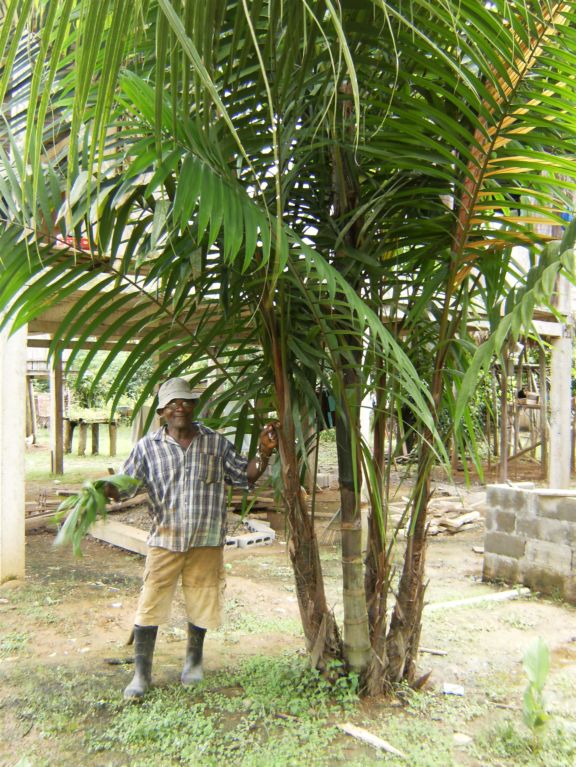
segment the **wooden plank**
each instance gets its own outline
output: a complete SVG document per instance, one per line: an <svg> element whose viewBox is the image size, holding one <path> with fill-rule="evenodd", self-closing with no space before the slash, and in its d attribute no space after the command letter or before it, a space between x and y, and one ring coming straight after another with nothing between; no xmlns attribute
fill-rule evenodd
<svg viewBox="0 0 576 767"><path fill-rule="evenodd" d="M147 550L146 540L148 536L147 532L141 529L113 520L108 519L96 522L90 529L89 534L98 540L114 545L129 551L146 556Z"/></svg>
<svg viewBox="0 0 576 767"><path fill-rule="evenodd" d="M137 506L146 505L149 498L147 493L140 493L132 497L122 501L110 503L107 509L109 513L118 511L122 511Z"/></svg>
<svg viewBox="0 0 576 767"><path fill-rule="evenodd" d="M26 531L47 527L54 523L57 507L61 504L61 499L47 499L44 504L45 512L33 514L27 517L25 521ZM108 513L121 512L134 507L143 506L146 502L149 496L145 493L141 493L127 500L116 503L110 503L107 509ZM36 504L27 503L27 510L30 511L30 507L34 510L41 507ZM62 494L71 495L71 491Z"/></svg>
<svg viewBox="0 0 576 767"><path fill-rule="evenodd" d="M457 530L468 523L478 521L481 517L480 512L476 511L472 511L453 518L445 518L441 519L437 522L438 526L445 527L453 530Z"/></svg>
<svg viewBox="0 0 576 767"><path fill-rule="evenodd" d="M56 515L55 510L38 514L25 518L25 528L26 532L37 529L53 525Z"/></svg>

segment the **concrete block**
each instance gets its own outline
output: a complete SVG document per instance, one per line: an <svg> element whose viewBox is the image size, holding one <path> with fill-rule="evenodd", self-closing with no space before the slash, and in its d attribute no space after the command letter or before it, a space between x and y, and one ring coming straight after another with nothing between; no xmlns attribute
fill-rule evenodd
<svg viewBox="0 0 576 767"><path fill-rule="evenodd" d="M517 532L516 528L517 516L515 512L501 509L497 509L495 512L495 529L500 532L509 533ZM518 520L524 519L525 517L519 515Z"/></svg>
<svg viewBox="0 0 576 767"><path fill-rule="evenodd" d="M493 508L487 508L485 513L485 517L484 522L485 531L497 530L497 509Z"/></svg>
<svg viewBox="0 0 576 767"><path fill-rule="evenodd" d="M564 521L553 519L546 518L538 520L538 532L537 539L553 543L564 544L570 547L571 541L571 525Z"/></svg>
<svg viewBox="0 0 576 767"><path fill-rule="evenodd" d="M482 579L485 581L500 581L512 585L522 582L522 578L519 559L489 553L484 554Z"/></svg>
<svg viewBox="0 0 576 767"><path fill-rule="evenodd" d="M557 519L576 524L576 498L562 498L558 500L557 509Z"/></svg>
<svg viewBox="0 0 576 767"><path fill-rule="evenodd" d="M518 559L524 556L526 543L525 538L500 532L487 532L485 536L484 545L485 552L496 554Z"/></svg>
<svg viewBox="0 0 576 767"><path fill-rule="evenodd" d="M573 605L576 605L576 577L572 576L564 579L564 587L563 596L566 601Z"/></svg>
<svg viewBox="0 0 576 767"><path fill-rule="evenodd" d="M559 500L557 497L549 495L538 495L536 498L536 516L554 519L558 518L558 506Z"/></svg>
<svg viewBox="0 0 576 767"><path fill-rule="evenodd" d="M271 535L273 540L275 539L276 535L275 531L270 527L267 523L260 520L252 519L245 520L245 525L250 532L262 533Z"/></svg>
<svg viewBox="0 0 576 767"><path fill-rule="evenodd" d="M533 567L570 576L572 568L572 551L570 546L562 544L536 540L528 540L526 543L526 560L525 569L531 569Z"/></svg>
<svg viewBox="0 0 576 767"><path fill-rule="evenodd" d="M524 536L528 539L532 539L554 543L565 544L569 546L574 547L576 543L576 526L564 521L547 517L548 518L522 519L517 521L516 530L517 534Z"/></svg>
<svg viewBox="0 0 576 767"><path fill-rule="evenodd" d="M549 516L555 518L561 514L565 515L566 521L576 521L576 499L574 496L574 491L552 490L541 489L534 494L537 500L536 506L538 515L543 516Z"/></svg>
<svg viewBox="0 0 576 767"><path fill-rule="evenodd" d="M517 520L516 525L516 533L521 536L531 539L539 539L539 522L542 521L537 518L524 517Z"/></svg>
<svg viewBox="0 0 576 767"><path fill-rule="evenodd" d="M237 536L238 548L244 548L253 547L257 545L269 545L274 541L273 534L267 533L250 533Z"/></svg>
<svg viewBox="0 0 576 767"><path fill-rule="evenodd" d="M554 572L545 568L535 567L530 567L523 573L523 583L534 591L554 596L562 596L566 593L567 579L557 572Z"/></svg>
<svg viewBox="0 0 576 767"><path fill-rule="evenodd" d="M525 491L504 485L491 485L487 487L486 496L486 503L489 508L496 508L513 511L517 513L528 514L532 513L534 502L533 492Z"/></svg>

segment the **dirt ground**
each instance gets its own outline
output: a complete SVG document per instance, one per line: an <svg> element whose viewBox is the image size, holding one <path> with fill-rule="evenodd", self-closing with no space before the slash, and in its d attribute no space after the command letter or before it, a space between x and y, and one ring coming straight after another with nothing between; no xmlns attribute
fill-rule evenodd
<svg viewBox="0 0 576 767"><path fill-rule="evenodd" d="M509 588L481 582L483 533L482 519L469 530L453 535L440 535L430 540L427 561L428 586L418 671L430 675L426 688L438 695L456 691L468 705L491 703L491 717L513 712L520 718L522 688L525 683L521 660L529 644L541 636L552 650L552 665L546 693L551 707L576 720L576 609L565 604L530 595L494 602L490 597ZM140 585L144 558L88 538L83 545L84 558L76 560L69 551L53 547L54 532L43 530L26 536L27 577L25 582L13 581L0 586L0 638L27 634L24 649L0 652L0 765L14 766L14 738L34 738L34 730L23 734L10 706L15 694L10 680L17 663L34 661L38 667L61 666L81 674L99 668L119 695L131 676L131 648L126 646ZM303 649L299 615L285 538L281 529L272 545L226 551L227 581L226 625L221 631L208 633L205 647L205 668L208 675L255 655L268 656ZM178 594L169 624L160 630L154 667L154 685L165 686L177 684L185 648L185 618L182 600ZM341 620L340 551L336 534L325 535L322 551L328 596L337 616ZM325 520L338 503L336 490L323 492L320 505ZM478 722L472 717L462 738L474 738L476 731L486 724L484 713ZM475 767L486 764L463 753L458 764ZM365 701L364 713L367 718L383 704L379 701ZM450 604L475 597L487 597L486 601Z"/></svg>

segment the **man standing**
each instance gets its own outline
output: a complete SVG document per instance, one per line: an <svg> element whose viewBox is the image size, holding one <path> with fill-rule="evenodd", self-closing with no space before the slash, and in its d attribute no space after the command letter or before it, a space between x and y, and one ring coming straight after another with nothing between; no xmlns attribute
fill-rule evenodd
<svg viewBox="0 0 576 767"><path fill-rule="evenodd" d="M166 424L156 432L145 436L135 445L124 466L125 473L139 480L148 492L153 523L147 542L148 546L143 583L134 622L135 674L123 694L126 699L140 699L150 686L154 648L159 624L168 620L177 581L181 579L188 621L188 633L186 657L181 679L184 685L192 684L203 678L202 662L204 637L207 629L219 628L221 622L225 576L223 553L226 535L226 486L247 488L261 476L277 443L275 424L269 424L261 431L257 455L249 460L238 453L227 439L194 419L194 410L200 393L191 390L187 381L181 378L171 378L160 386L157 413L165 419ZM114 496L113 488L107 494Z"/></svg>

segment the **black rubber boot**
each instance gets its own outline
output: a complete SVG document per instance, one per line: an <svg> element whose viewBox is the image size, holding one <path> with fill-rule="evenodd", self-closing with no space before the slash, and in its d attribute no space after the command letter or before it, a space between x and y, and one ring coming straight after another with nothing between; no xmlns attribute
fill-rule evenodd
<svg viewBox="0 0 576 767"><path fill-rule="evenodd" d="M198 627L191 623L188 623L188 635L186 656L184 668L182 672L181 679L182 684L189 685L199 682L203 679L203 670L202 666L203 650L203 645L206 629Z"/></svg>
<svg viewBox="0 0 576 767"><path fill-rule="evenodd" d="M134 677L124 691L124 699L138 699L143 697L151 684L152 663L155 644L158 630L158 626L134 626L134 636L135 670Z"/></svg>

